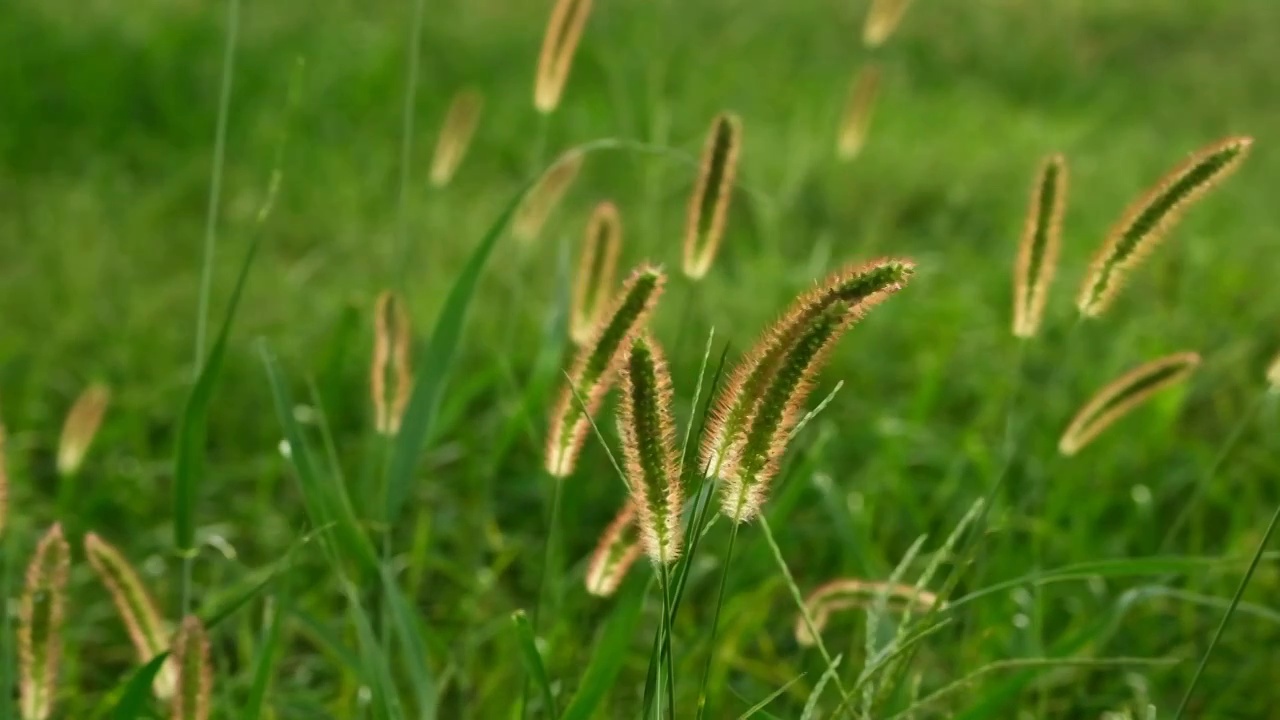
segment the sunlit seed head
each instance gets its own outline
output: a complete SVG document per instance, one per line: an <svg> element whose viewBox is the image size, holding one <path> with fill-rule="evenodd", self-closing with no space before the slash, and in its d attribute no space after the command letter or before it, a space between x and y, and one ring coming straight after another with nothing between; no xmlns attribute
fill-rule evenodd
<svg viewBox="0 0 1280 720"><path fill-rule="evenodd" d="M714 120L704 146L698 178L688 203L683 251L682 273L694 280L702 279L709 270L715 258L726 228L730 203L735 182L742 142L742 120L734 113L722 112Z"/></svg>
<svg viewBox="0 0 1280 720"><path fill-rule="evenodd" d="M375 305L374 336L370 380L370 386L375 418L375 429L380 435L397 435L412 391L412 371L410 359L411 330L409 318L403 300L392 291L384 291L378 297Z"/></svg>
<svg viewBox="0 0 1280 720"><path fill-rule="evenodd" d="M1194 352L1180 352L1150 361L1135 368L1103 387L1078 411L1060 439L1059 450L1063 455L1074 455L1107 428L1156 393L1189 377L1200 364L1200 356Z"/></svg>
<svg viewBox="0 0 1280 720"><path fill-rule="evenodd" d="M893 33L902 21L911 0L873 0L864 22L863 38L864 44L869 48L876 48L883 44Z"/></svg>
<svg viewBox="0 0 1280 720"><path fill-rule="evenodd" d="M583 152L572 150L563 154L547 169L530 190L521 203L512 222L512 232L515 239L526 246L538 237L551 214L559 205L581 170L584 158Z"/></svg>
<svg viewBox="0 0 1280 720"><path fill-rule="evenodd" d="M43 536L27 569L25 589L20 601L17 637L18 644L20 709L23 720L45 720L51 716L57 692L57 680L63 642L62 636L70 558L70 551L59 523L55 524Z"/></svg>
<svg viewBox="0 0 1280 720"><path fill-rule="evenodd" d="M213 678L210 657L210 643L203 624L197 617L189 615L184 618L172 642L172 656L177 668L177 688L171 701L172 715L173 720L207 720L210 714L210 702Z"/></svg>
<svg viewBox="0 0 1280 720"><path fill-rule="evenodd" d="M1060 250L1062 222L1067 200L1068 174L1065 158L1058 153L1044 160L1034 182L1014 272L1014 304L1013 335L1022 338L1032 338L1038 331L1043 315L1049 290L1055 273Z"/></svg>
<svg viewBox="0 0 1280 720"><path fill-rule="evenodd" d="M1270 387L1271 392L1276 393L1280 393L1280 353L1278 353L1269 366L1266 373L1266 379Z"/></svg>
<svg viewBox="0 0 1280 720"><path fill-rule="evenodd" d="M571 338L575 344L580 345L588 341L607 308L607 304L613 289L622 239L622 228L620 216L616 206L613 202L605 201L598 204L591 214L584 233L581 253L572 290L570 329Z"/></svg>
<svg viewBox="0 0 1280 720"><path fill-rule="evenodd" d="M466 154L479 122L483 107L483 97L477 89L466 89L456 93L450 103L441 127L434 153L430 173L431 184L436 187L443 187L451 181Z"/></svg>
<svg viewBox="0 0 1280 720"><path fill-rule="evenodd" d="M851 609L864 609L884 600L889 610L905 610L912 609L926 613L940 604L937 595L929 591L906 584L849 578L841 578L829 582L814 590L804 601L813 623L813 628L820 634L825 628L831 615ZM797 641L801 646L813 646L816 641L803 615L799 613L793 630Z"/></svg>
<svg viewBox="0 0 1280 720"><path fill-rule="evenodd" d="M110 390L104 384L93 384L85 389L77 399L68 413L62 429L57 456L57 469L60 476L67 477L75 475L81 467L86 454L101 425L110 397Z"/></svg>
<svg viewBox="0 0 1280 720"><path fill-rule="evenodd" d="M625 577L626 573L638 558L641 552L641 544L638 538L635 522L635 508L628 502L603 532L590 558L585 578L586 590L593 595L606 598L614 593Z"/></svg>
<svg viewBox="0 0 1280 720"><path fill-rule="evenodd" d="M557 0L547 24L536 70L534 94L534 106L540 112L545 114L556 110L571 70L573 60L591 10L592 0Z"/></svg>
<svg viewBox="0 0 1280 720"><path fill-rule="evenodd" d="M674 424L671 413L672 389L668 367L660 347L652 337L642 332L632 345L622 371L622 397L619 406L619 422L623 443L626 479L643 547L655 566L671 565L679 557L682 543L681 515L683 499Z"/></svg>
<svg viewBox="0 0 1280 720"><path fill-rule="evenodd" d="M852 81L842 116L837 143L837 156L843 160L851 160L859 155L865 144L873 115L881 77L880 66L874 63L868 63L861 68Z"/></svg>

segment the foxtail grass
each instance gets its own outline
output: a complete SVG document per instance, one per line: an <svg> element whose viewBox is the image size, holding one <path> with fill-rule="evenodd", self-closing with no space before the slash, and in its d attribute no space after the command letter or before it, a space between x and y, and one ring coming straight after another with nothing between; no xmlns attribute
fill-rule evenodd
<svg viewBox="0 0 1280 720"><path fill-rule="evenodd" d="M437 188L446 186L451 181L467 152L482 114L484 99L481 93L474 89L464 89L454 95L446 112L438 137L433 156L429 177L431 184Z"/></svg>
<svg viewBox="0 0 1280 720"><path fill-rule="evenodd" d="M1060 154L1054 154L1044 159L1033 185L1026 219L1018 251L1014 274L1014 303L1013 334L1021 339L1035 336L1041 324L1049 289L1053 280L1060 252L1062 223L1067 201L1069 176L1065 158Z"/></svg>
<svg viewBox="0 0 1280 720"><path fill-rule="evenodd" d="M842 160L851 160L858 156L865 144L873 115L881 78L881 70L878 64L868 62L857 73L851 83L842 115L837 142L837 156Z"/></svg>
<svg viewBox="0 0 1280 720"><path fill-rule="evenodd" d="M512 234L521 244L528 244L537 238L550 215L562 201L564 196L578 175L584 160L584 153L578 150L570 150L559 157L543 174L522 201L512 222Z"/></svg>
<svg viewBox="0 0 1280 720"><path fill-rule="evenodd" d="M3 538L7 520L8 506L8 466L7 443L7 432L2 419L0 419L0 538Z"/></svg>
<svg viewBox="0 0 1280 720"><path fill-rule="evenodd" d="M110 399L110 392L107 386L100 384L93 384L86 388L74 402L65 419L62 429L58 447L56 465L58 473L64 478L73 476L79 471L90 446L100 427Z"/></svg>
<svg viewBox="0 0 1280 720"><path fill-rule="evenodd" d="M23 720L44 720L51 717L57 692L57 682L63 642L62 634L70 559L70 550L60 524L54 524L39 542L26 574L26 584L19 606L18 648L20 709Z"/></svg>
<svg viewBox="0 0 1280 720"><path fill-rule="evenodd" d="M680 519L683 506L683 492L676 446L676 434L671 412L672 388L667 362L658 343L646 333L641 333L632 345L622 373L622 395L619 417L625 461L625 473L632 505L636 508L636 522L645 552L656 567L670 566L679 557L682 544Z"/></svg>
<svg viewBox="0 0 1280 720"><path fill-rule="evenodd" d="M552 113L558 106L571 69L573 60L591 10L592 0L557 0L548 21L537 65L534 90L534 106L542 114Z"/></svg>
<svg viewBox="0 0 1280 720"><path fill-rule="evenodd" d="M699 174L688 204L683 253L682 272L694 281L704 277L712 265L725 231L742 143L742 121L735 113L722 112L714 119L703 149Z"/></svg>
<svg viewBox="0 0 1280 720"><path fill-rule="evenodd" d="M572 290L570 329L571 338L575 344L580 345L588 341L606 309L613 288L622 239L621 219L616 206L613 202L605 201L598 204L591 214L584 233L582 248Z"/></svg>
<svg viewBox="0 0 1280 720"><path fill-rule="evenodd" d="M585 578L585 585L589 594L605 598L614 594L630 568L640 556L642 549L635 520L635 507L628 501L601 535L589 560Z"/></svg>
<svg viewBox="0 0 1280 720"><path fill-rule="evenodd" d="M1073 456L1107 428L1157 392L1186 379L1200 365L1200 356L1194 352L1179 352L1142 364L1103 387L1077 413L1059 440L1059 451L1064 455Z"/></svg>
<svg viewBox="0 0 1280 720"><path fill-rule="evenodd" d="M207 720L210 714L210 706L213 678L210 657L210 643L205 629L199 618L190 615L184 618L172 642L172 656L176 667L177 687L171 701L172 720Z"/></svg>
<svg viewBox="0 0 1280 720"><path fill-rule="evenodd" d="M1265 377L1270 390L1276 393L1280 393L1280 353L1278 353L1268 367Z"/></svg>
<svg viewBox="0 0 1280 720"><path fill-rule="evenodd" d="M845 610L867 608L883 599L894 603L888 607L905 610L911 607L926 613L939 605L938 597L933 593L912 585L851 578L842 578L826 583L815 590L805 599L804 604L811 616L815 630L820 633L825 627L831 615ZM802 646L812 646L816 641L804 618L801 614L796 621L794 632L797 642Z"/></svg>
<svg viewBox="0 0 1280 720"><path fill-rule="evenodd" d="M1102 315L1114 301L1128 275L1148 255L1153 251L1178 222L1185 210L1238 168L1246 157L1253 141L1250 137L1238 136L1225 139L1198 150L1132 203L1112 228L1095 258L1078 295L1077 306L1082 316L1095 317Z"/></svg>
<svg viewBox="0 0 1280 720"><path fill-rule="evenodd" d="M385 291L379 295L375 304L374 335L370 381L370 387L375 417L375 429L380 435L397 435L411 394L413 381L410 357L411 333L410 321L403 300L395 292Z"/></svg>
<svg viewBox="0 0 1280 720"><path fill-rule="evenodd" d="M864 21L863 36L864 45L870 48L880 47L890 37L900 24L910 4L910 0L873 0Z"/></svg>

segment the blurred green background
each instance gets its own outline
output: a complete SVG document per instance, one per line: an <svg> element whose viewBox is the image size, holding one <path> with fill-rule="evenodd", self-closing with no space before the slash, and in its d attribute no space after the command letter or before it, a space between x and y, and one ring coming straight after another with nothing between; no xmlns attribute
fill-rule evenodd
<svg viewBox="0 0 1280 720"><path fill-rule="evenodd" d="M241 10L213 288L214 318L221 316L284 132L288 135L279 200L266 226L210 419L209 470L200 503L200 537L224 539L196 565L202 594L279 556L307 529L300 498L277 449L281 434L254 342L265 340L297 378L312 381L353 482L370 464L368 374L373 297L403 274L417 336L424 338L458 269L517 188L563 148L606 136L670 145L679 155L597 152L534 246L504 240L485 274L415 495L416 521L397 530L424 618L438 638L448 717L504 717L523 674L506 634L506 617L537 594L549 484L539 473L546 389L566 348L548 334L589 209L602 198L619 203L625 228L623 267L646 259L667 264L674 276L654 328L672 348L682 425L708 329L733 358L796 293L841 263L889 254L914 256L921 269L914 283L850 334L823 375L813 403L842 379L844 388L795 448L769 515L803 590L838 576L884 578L919 534L934 548L994 479L1018 344L1009 336L1011 267L1034 169L1047 152L1064 151L1073 172L1059 281L1052 291L1045 333L1027 349L1018 459L963 588L971 590L1048 566L1161 553L1248 557L1280 495L1280 444L1273 402L1252 417L1267 363L1280 346L1275 190L1280 158L1271 146L1280 122L1280 5L1270 0L986 0L918 0L886 46L869 52L859 42L866 1L598 0L560 107L543 125L532 107L532 73L550 3L426 0L405 207L398 206L410 2L330 0L319 4L247 2ZM176 603L170 488L174 427L191 379L197 296L226 20L224 3L10 0L0 7L0 405L10 436L11 551L23 559L50 521L104 534L140 565L167 607ZM964 717L1088 717L1153 701L1166 714L1176 705L1244 567L1224 561L1187 576L1098 580L1049 586L1037 607L1024 588L976 603L926 645L914 666L931 689L1000 659L1063 654L1175 658L1170 667L991 674L941 706ZM770 711L792 718L823 667L789 637L794 607L757 532L739 538L717 650L713 717L733 717L807 669ZM1232 133L1258 139L1244 168L1196 208L1134 278L1109 315L1070 337L1074 294L1089 258L1126 204L1190 151ZM623 495L603 452L593 441L565 497L567 574L555 622L545 629L549 670L568 693L608 604L581 592L582 561ZM1265 717L1275 705L1280 573L1265 562L1201 682L1193 717ZM279 717L361 716L353 679L314 637L345 632L319 560L294 571L299 618L277 673L273 702ZM705 128L722 108L741 114L745 129L740 181L719 261L699 288L676 276L685 206ZM1069 461L1055 456L1058 433L1095 388L1137 363L1184 348L1202 351L1206 362L1186 389L1164 394ZM64 707L78 718L133 662L122 627L83 562L74 571ZM113 387L113 402L85 469L68 494L52 470L59 428L71 400L95 379ZM451 95L469 86L487 98L475 141L450 187L434 190L425 182L436 133ZM836 124L850 77L871 58L886 72L867 147L851 164L834 158ZM677 633L690 674L700 669L725 535L719 527L695 569ZM234 718L259 617L245 611L216 636L220 717ZM648 649L645 634L611 696L611 718L637 703ZM1188 529L1161 548L1166 529L1240 427L1240 435L1196 502ZM828 641L843 652L859 653L861 623L844 617ZM306 64L293 108L287 91L298 59Z"/></svg>

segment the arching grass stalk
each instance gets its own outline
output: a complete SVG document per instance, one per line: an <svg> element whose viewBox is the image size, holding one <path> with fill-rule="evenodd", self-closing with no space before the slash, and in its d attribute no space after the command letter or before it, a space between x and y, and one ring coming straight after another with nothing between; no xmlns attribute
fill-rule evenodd
<svg viewBox="0 0 1280 720"><path fill-rule="evenodd" d="M416 122L416 110L419 81L420 52L425 16L425 0L412 0L412 17L408 30L404 99L401 120L400 168L397 207L397 233L393 255L395 281L393 287L400 290L405 288L407 272L410 266L409 257L409 197L414 161L412 156Z"/></svg>

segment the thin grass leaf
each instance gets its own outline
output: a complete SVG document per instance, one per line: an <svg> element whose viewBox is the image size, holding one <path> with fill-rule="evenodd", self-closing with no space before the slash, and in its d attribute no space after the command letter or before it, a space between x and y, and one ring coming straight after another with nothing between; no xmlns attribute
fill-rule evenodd
<svg viewBox="0 0 1280 720"><path fill-rule="evenodd" d="M630 654L629 647L634 635L642 611L646 593L635 591L626 595L619 603L605 624L591 658L582 677L582 682L560 720L590 720L598 716L597 709L613 686L624 662Z"/></svg>
<svg viewBox="0 0 1280 720"><path fill-rule="evenodd" d="M548 717L556 717L556 707L553 693L541 655L537 647L533 629L524 610L517 610L510 615L522 663L527 674L541 693L545 712Z"/></svg>
<svg viewBox="0 0 1280 720"><path fill-rule="evenodd" d="M123 685L123 689L111 712L112 720L134 720L147 714L149 694L162 669L169 661L170 652L166 651L156 656L132 673Z"/></svg>
<svg viewBox="0 0 1280 720"><path fill-rule="evenodd" d="M800 720L815 720L819 701L827 684L836 674L844 655L837 655L830 666L823 672L810 694L801 713Z"/></svg>
<svg viewBox="0 0 1280 720"><path fill-rule="evenodd" d="M241 712L243 720L259 720L262 716L266 698L281 651L283 634L282 628L285 617L285 602L273 596L266 599L262 628L260 632L261 640L255 649L252 665L252 680L247 700Z"/></svg>
<svg viewBox="0 0 1280 720"><path fill-rule="evenodd" d="M738 720L748 720L758 714L762 713L765 708L804 677L803 674L794 678L774 691L751 707L738 717Z"/></svg>
<svg viewBox="0 0 1280 720"><path fill-rule="evenodd" d="M390 611L396 633L404 650L407 666L405 670L415 696L418 709L418 717L422 720L434 720L437 713L437 683L428 661L428 654L419 622L409 601L388 568L383 567L380 573L384 592Z"/></svg>

